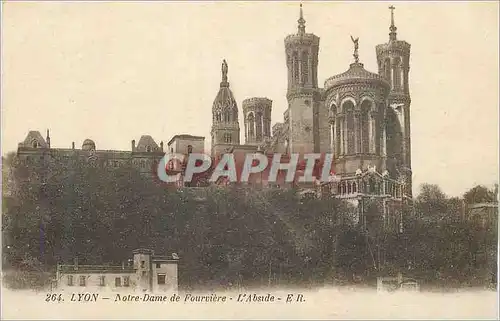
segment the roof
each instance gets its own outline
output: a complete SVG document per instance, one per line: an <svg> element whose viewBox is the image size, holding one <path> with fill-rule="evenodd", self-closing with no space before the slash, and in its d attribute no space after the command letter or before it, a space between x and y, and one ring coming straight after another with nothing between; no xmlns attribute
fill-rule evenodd
<svg viewBox="0 0 500 321"><path fill-rule="evenodd" d="M47 148L48 146L45 140L39 131L29 131L29 132L24 141L24 142L20 144L24 146L22 147L32 147L33 143L33 141L35 141L43 148Z"/></svg>
<svg viewBox="0 0 500 321"><path fill-rule="evenodd" d="M58 268L59 272L67 274L89 274L96 273L94 274L115 273L124 273L128 274L135 273L135 269L133 267L125 266L126 267L120 266L116 266L94 265L77 265L79 266L71 265L59 265Z"/></svg>
<svg viewBox="0 0 500 321"><path fill-rule="evenodd" d="M263 107L268 109L272 108L272 102L273 101L268 98L264 97L251 97L243 100L242 105L243 109L246 110L250 108L257 107Z"/></svg>
<svg viewBox="0 0 500 321"><path fill-rule="evenodd" d="M213 109L215 110L228 109L236 109L237 107L237 103L232 92L229 87L229 83L225 83L228 85L224 87L222 82L221 86L214 100L213 105Z"/></svg>
<svg viewBox="0 0 500 321"><path fill-rule="evenodd" d="M89 139L85 139L82 145L82 150L95 150L96 148L95 142L93 140Z"/></svg>
<svg viewBox="0 0 500 321"><path fill-rule="evenodd" d="M205 137L203 136L197 136L186 134L181 134L177 135L174 135L170 140L167 145L170 146L176 139L193 140L205 140Z"/></svg>
<svg viewBox="0 0 500 321"><path fill-rule="evenodd" d="M152 137L149 135L142 135L137 145L136 150L136 151L142 151L146 153L148 145L151 149L151 151L160 151L159 147Z"/></svg>
<svg viewBox="0 0 500 321"><path fill-rule="evenodd" d="M167 256L153 256L152 259L153 262L167 262L176 263L179 261L176 259L171 258L173 257Z"/></svg>
<svg viewBox="0 0 500 321"><path fill-rule="evenodd" d="M363 63L351 63L349 69L345 72L331 77L326 80L324 86L326 90L338 86L346 84L368 82L375 83L388 89L390 88L390 84L381 76L375 73L370 72L365 69Z"/></svg>

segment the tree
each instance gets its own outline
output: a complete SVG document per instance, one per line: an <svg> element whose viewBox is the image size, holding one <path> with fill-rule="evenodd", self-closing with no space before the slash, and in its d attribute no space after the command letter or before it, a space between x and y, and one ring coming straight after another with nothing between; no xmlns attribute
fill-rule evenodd
<svg viewBox="0 0 500 321"><path fill-rule="evenodd" d="M417 214L421 219L426 220L432 221L441 220L447 216L447 197L436 184L422 184L420 188L420 192L417 197L415 203Z"/></svg>
<svg viewBox="0 0 500 321"><path fill-rule="evenodd" d="M465 193L463 197L466 203L469 204L482 203L495 202L496 200L496 194L495 190L491 190L486 187L481 185L477 185ZM497 186L496 189L498 188Z"/></svg>

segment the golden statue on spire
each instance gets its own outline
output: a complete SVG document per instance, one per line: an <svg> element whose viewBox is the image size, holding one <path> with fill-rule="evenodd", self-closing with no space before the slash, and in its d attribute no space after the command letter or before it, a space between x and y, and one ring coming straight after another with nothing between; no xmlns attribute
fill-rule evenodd
<svg viewBox="0 0 500 321"><path fill-rule="evenodd" d="M354 51L353 56L355 60L355 63L358 63L359 61L359 56L358 52L359 44L359 37L355 38L351 35L351 39L354 45Z"/></svg>

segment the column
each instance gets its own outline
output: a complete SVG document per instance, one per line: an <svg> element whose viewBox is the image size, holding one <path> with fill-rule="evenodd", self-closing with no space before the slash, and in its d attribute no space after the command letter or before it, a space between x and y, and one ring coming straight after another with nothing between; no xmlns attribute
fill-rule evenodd
<svg viewBox="0 0 500 321"><path fill-rule="evenodd" d="M313 70L312 63L312 56L309 51L307 56L308 58L308 80L307 78L308 84L312 84L312 79L313 75L312 70Z"/></svg>
<svg viewBox="0 0 500 321"><path fill-rule="evenodd" d="M262 113L261 120L261 141L264 141L264 136L265 138L264 132L265 134L264 119L264 113Z"/></svg>
<svg viewBox="0 0 500 321"><path fill-rule="evenodd" d="M335 153L335 123L334 121L330 121L330 146L332 154L334 151Z"/></svg>
<svg viewBox="0 0 500 321"><path fill-rule="evenodd" d="M360 113L356 112L354 114L354 153L357 154L361 152L360 148L360 123L359 114Z"/></svg>
<svg viewBox="0 0 500 321"><path fill-rule="evenodd" d="M338 155L342 155L343 154L342 137L342 120L339 116L339 118L337 118L337 125L339 129L338 138Z"/></svg>
<svg viewBox="0 0 500 321"><path fill-rule="evenodd" d="M386 145L386 128L385 124L382 128L382 132L381 139L382 139L381 146L381 152L383 157L385 157L387 156ZM384 124L386 123L384 122L383 122ZM385 114L384 117L385 119Z"/></svg>
<svg viewBox="0 0 500 321"><path fill-rule="evenodd" d="M395 88L394 70L395 66L394 65L394 58L391 58L390 61L390 79L391 89L394 90Z"/></svg>
<svg viewBox="0 0 500 321"><path fill-rule="evenodd" d="M342 149L342 155L345 155L346 153L346 143L347 137L346 133L347 123L346 125L347 120L344 113L344 115L342 117L342 123L341 121L342 128L341 132L342 138L341 136Z"/></svg>
<svg viewBox="0 0 500 321"><path fill-rule="evenodd" d="M369 116L370 131L369 136L370 134L369 147L369 151L374 154L376 151L376 145L375 147L376 141L376 118L374 114L372 113L371 112Z"/></svg>
<svg viewBox="0 0 500 321"><path fill-rule="evenodd" d="M373 120L371 111L368 111L368 138L367 136L368 142L368 151L369 153L373 153L373 151L372 151L374 146L373 139L374 141L373 132L373 124L372 120Z"/></svg>
<svg viewBox="0 0 500 321"><path fill-rule="evenodd" d="M257 120L255 116L255 112L254 115L253 130L253 140L251 141L256 142L257 140L257 128L256 126Z"/></svg>
<svg viewBox="0 0 500 321"><path fill-rule="evenodd" d="M404 67L403 69L401 65L400 70L400 88L403 92L405 90L404 71Z"/></svg>
<svg viewBox="0 0 500 321"><path fill-rule="evenodd" d="M402 138L401 136L402 145L403 163L406 168L407 164L407 161L406 163L407 155L407 139L406 130L405 107L406 103L405 105L401 106L400 122L402 129L401 127L401 132Z"/></svg>
<svg viewBox="0 0 500 321"><path fill-rule="evenodd" d="M337 127L337 123L334 119L333 124L333 152L336 158L337 155L338 157L339 151L338 144L338 140L337 136L338 134Z"/></svg>

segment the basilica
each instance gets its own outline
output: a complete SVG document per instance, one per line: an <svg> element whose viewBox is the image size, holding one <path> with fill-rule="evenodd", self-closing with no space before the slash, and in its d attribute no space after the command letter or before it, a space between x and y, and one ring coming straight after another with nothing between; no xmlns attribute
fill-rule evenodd
<svg viewBox="0 0 500 321"><path fill-rule="evenodd" d="M240 127L238 103L230 88L227 62L223 59L220 85L212 106L211 149L212 157L229 152L246 152L281 153L285 155L292 153L332 153L334 157L334 171L341 178L323 185L322 190L333 196L350 200L360 209L359 223L368 224L370 208L374 206L383 214L384 226L402 230L402 206L412 199L409 72L410 44L397 38L397 30L394 20L394 7L390 6L391 14L388 42L375 46L378 68L376 73L366 70L358 55L358 39L353 37L353 61L346 67L346 71L328 78L321 88L318 82L318 58L320 37L307 31L301 3L297 30L284 39L285 59L287 70L288 88L286 94L288 105L282 121L271 125L272 99L264 97L253 97L242 100L243 128ZM191 135L175 135L164 148L163 142L156 143L150 135L143 135L137 143L132 139L130 151L97 150L93 140L85 140L80 150L74 144L68 149L51 148L49 131L45 138L37 131L30 131L18 148L18 155L27 159L40 159L56 153L84 157L105 166L118 167L125 163L131 164L146 174L151 174L151 168L167 151L179 153L204 152L205 138ZM244 142L239 141L243 129Z"/></svg>

